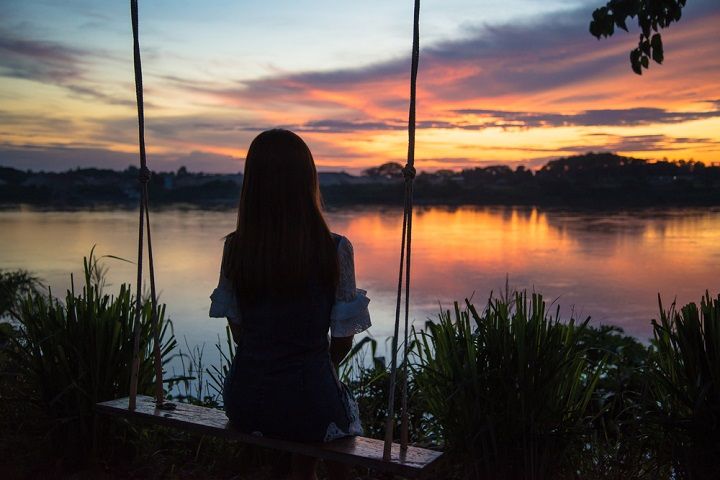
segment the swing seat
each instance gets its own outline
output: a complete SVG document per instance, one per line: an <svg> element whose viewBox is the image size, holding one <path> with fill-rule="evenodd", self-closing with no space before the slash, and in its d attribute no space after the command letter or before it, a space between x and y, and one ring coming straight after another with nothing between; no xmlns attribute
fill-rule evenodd
<svg viewBox="0 0 720 480"><path fill-rule="evenodd" d="M442 452L410 446L402 453L399 444L392 444L391 461L383 461L383 441L364 437L348 437L325 443L303 443L269 438L239 432L230 427L227 417L222 410L179 403L174 410L163 410L155 408L155 402L152 397L137 395L136 411L128 411L128 397L98 403L95 410L101 414L121 417L130 420L179 429L190 432L235 440L248 444L334 461L349 465L368 468L378 471L413 478L426 474L441 456Z"/></svg>

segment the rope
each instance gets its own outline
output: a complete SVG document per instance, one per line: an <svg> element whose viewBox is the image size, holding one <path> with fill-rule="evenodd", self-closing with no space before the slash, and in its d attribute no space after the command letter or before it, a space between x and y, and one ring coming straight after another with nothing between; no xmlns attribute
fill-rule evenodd
<svg viewBox="0 0 720 480"><path fill-rule="evenodd" d="M137 0L131 0L130 5L133 36L133 53L138 123L139 150L140 162L139 182L141 186L141 196L139 208L138 243L136 293L133 340L133 357L130 384L129 401L129 410L134 411L136 407L136 400L140 359L139 350L141 330L140 325L142 306L142 288L143 244L144 229L145 223L147 228L148 257L151 295L151 326L153 333L155 377L155 391L156 403L161 409L164 405L163 398L162 362L159 341L159 333L157 300L148 203L148 183L150 179L150 172L147 166L144 130L144 108L141 59L139 46L138 7Z"/></svg>
<svg viewBox="0 0 720 480"><path fill-rule="evenodd" d="M420 0L414 0L414 13L409 115L408 126L408 147L407 162L403 172L405 182L402 236L394 333L392 343L392 355L388 411L383 460L390 461L391 454L397 369L397 352L403 279L405 272L405 289L404 348L401 435L401 452L406 451L408 442L407 396L408 376L408 338L411 250L413 202L413 182L416 173L414 165L416 118L416 88L419 57L419 18ZM139 363L140 321L142 306L142 270L144 225L147 227L148 255L150 277L155 366L155 385L156 403L159 408L173 408L172 404L163 404L162 370L157 311L157 298L156 294L148 202L148 184L151 174L147 166L144 132L144 111L142 73L138 31L138 7L137 0L130 0L133 36L133 52L138 122L141 196L139 213L137 279L132 370L130 384L129 410L135 411L138 382Z"/></svg>
<svg viewBox="0 0 720 480"><path fill-rule="evenodd" d="M403 281L403 273L405 274L404 339L403 386L401 404L401 455L406 451L408 442L407 392L408 380L408 338L411 250L413 202L413 182L416 172L414 167L415 147L416 113L416 93L417 75L419 60L419 22L420 0L415 0L414 5L413 33L408 130L408 145L407 162L403 170L405 185L401 251L398 281L396 309L391 361L390 385L386 423L383 459L388 462L391 458L391 449L393 437L395 396L397 373L397 350L400 319L400 311Z"/></svg>

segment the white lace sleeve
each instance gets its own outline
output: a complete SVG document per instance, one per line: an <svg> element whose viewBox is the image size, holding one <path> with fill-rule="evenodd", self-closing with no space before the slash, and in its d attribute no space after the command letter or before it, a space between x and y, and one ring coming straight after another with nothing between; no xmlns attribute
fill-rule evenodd
<svg viewBox="0 0 720 480"><path fill-rule="evenodd" d="M240 324L241 320L241 316L238 308L236 296L230 280L225 274L222 267L227 249L228 245L228 241L226 240L222 258L218 285L210 295L211 303L209 312L209 316L213 318L226 318L232 323Z"/></svg>
<svg viewBox="0 0 720 480"><path fill-rule="evenodd" d="M366 330L371 326L371 322L368 307L370 301L367 297L367 291L356 288L353 247L346 237L341 237L338 246L339 280L334 303L331 313L331 337L346 337L354 335Z"/></svg>

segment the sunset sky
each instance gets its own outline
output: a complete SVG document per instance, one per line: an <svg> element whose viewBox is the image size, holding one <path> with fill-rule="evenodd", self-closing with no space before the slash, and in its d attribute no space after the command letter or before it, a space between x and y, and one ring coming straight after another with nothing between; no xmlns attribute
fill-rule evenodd
<svg viewBox="0 0 720 480"><path fill-rule="evenodd" d="M641 158L691 159L720 163L720 1L689 0L681 21L664 31L665 65L652 64L642 77L631 72L627 55L637 42L637 27L599 42L587 32L592 12L603 0L423 0L421 15L421 52L418 94L417 166L422 170L502 164L538 166L551 159L587 151L608 150ZM404 162L407 138L406 129L412 0L365 0L361 2L330 0L236 1L140 0L140 13L150 168L172 171L183 165L192 171L231 172L241 171L246 148L257 132L277 126L295 130L309 143L320 169L356 171L388 161ZM82 166L122 169L137 162L136 130L129 2L116 0L13 0L0 2L0 165L25 169L60 170Z"/></svg>

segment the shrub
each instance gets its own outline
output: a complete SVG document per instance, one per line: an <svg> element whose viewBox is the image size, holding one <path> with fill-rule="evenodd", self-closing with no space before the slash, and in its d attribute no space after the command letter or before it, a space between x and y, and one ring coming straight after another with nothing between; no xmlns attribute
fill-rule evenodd
<svg viewBox="0 0 720 480"><path fill-rule="evenodd" d="M40 284L37 278L25 270L9 271L4 271L0 270L0 318L7 317L15 317L16 313L18 300L27 295L37 293L40 286Z"/></svg>
<svg viewBox="0 0 720 480"><path fill-rule="evenodd" d="M660 321L653 320L654 344L655 349L650 369L653 380L652 398L649 406L650 418L656 420L663 430L665 440L664 445L672 463L676 478L687 479L702 479L717 478L716 462L720 454L720 295L713 299L707 291L699 306L695 303L689 303L677 311L674 302L666 312L660 302Z"/></svg>
<svg viewBox="0 0 720 480"><path fill-rule="evenodd" d="M652 385L647 372L650 355L649 348L633 337L624 334L623 330L616 326L603 325L598 327L587 327L580 337L585 348L590 367L599 366L600 374L589 408L592 419L592 429L572 460L576 474L582 479L647 479L670 478L670 473L666 462L662 462L658 457L662 434L652 423L646 421L646 400Z"/></svg>
<svg viewBox="0 0 720 480"><path fill-rule="evenodd" d="M377 355L377 341L369 337L365 337L358 341L340 365L340 378L348 385L358 404L361 423L364 430L364 435L375 438L384 438L388 410L390 373L385 363L385 358ZM434 444L437 439L431 438L432 430L429 425L430 420L425 413L422 403L418 399L419 393L411 371L408 371L408 434L410 442L421 445ZM394 423L396 427L393 431L395 440L399 442L402 413L402 398L401 394L405 370L401 363L397 370L394 412ZM392 340L388 338L388 343Z"/></svg>
<svg viewBox="0 0 720 480"><path fill-rule="evenodd" d="M460 465L463 477L482 479L542 479L554 475L573 442L579 442L587 424L586 411L598 378L598 369L589 369L584 350L579 340L588 320L577 325L573 319L564 325L555 318L546 313L546 306L541 295L522 292L503 299L490 299L481 315L467 299L464 311L455 303L454 318L449 310L441 313L437 322L428 322L424 331L416 332L418 362L414 373L420 396L445 441L445 452Z"/></svg>
<svg viewBox="0 0 720 480"><path fill-rule="evenodd" d="M84 261L84 285L81 293L75 294L74 285L66 294L64 303L51 295L32 293L18 300L16 317L18 329L8 353L18 372L35 390L27 400L34 403L54 419L60 439L74 448L88 447L93 436L93 407L98 402L128 395L133 351L133 331L135 324L135 300L129 285L122 284L116 296L101 293L97 277L97 262L92 252ZM140 361L138 393L153 393L154 366L152 357L153 343L150 301L144 301L140 318ZM167 363L176 344L169 320L164 318L165 306L159 306L158 317L163 364Z"/></svg>

